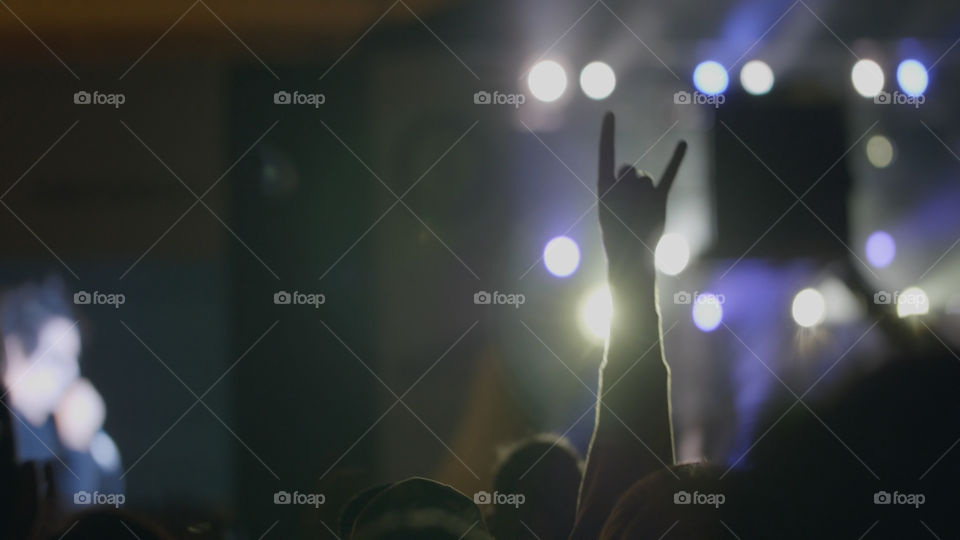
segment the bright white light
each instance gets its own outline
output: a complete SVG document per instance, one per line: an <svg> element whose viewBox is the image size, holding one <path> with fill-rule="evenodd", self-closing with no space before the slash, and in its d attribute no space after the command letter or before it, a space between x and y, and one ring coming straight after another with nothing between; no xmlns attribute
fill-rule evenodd
<svg viewBox="0 0 960 540"><path fill-rule="evenodd" d="M911 58L900 63L897 70L897 80L899 85L903 92L911 96L916 97L921 95L926 91L929 81L928 73L924 65L918 61Z"/></svg>
<svg viewBox="0 0 960 540"><path fill-rule="evenodd" d="M902 318L910 316L923 315L929 313L929 300L927 294L923 290L918 287L910 287L898 293L897 300L897 314Z"/></svg>
<svg viewBox="0 0 960 540"><path fill-rule="evenodd" d="M830 323L843 324L851 323L863 317L864 311L860 300L845 284L835 277L830 276L816 286L826 301L825 321Z"/></svg>
<svg viewBox="0 0 960 540"><path fill-rule="evenodd" d="M868 160L875 168L884 168L890 165L893 160L893 156L894 150L891 141L886 137L882 135L874 135L868 141L866 147L866 152Z"/></svg>
<svg viewBox="0 0 960 540"><path fill-rule="evenodd" d="M868 262L873 266L877 268L883 268L889 265L894 259L896 252L896 245L894 240L891 235L883 231L876 231L869 236L866 242L865 248L865 252Z"/></svg>
<svg viewBox="0 0 960 540"><path fill-rule="evenodd" d="M543 102L552 102L558 99L565 91L567 84L567 76L562 66L554 61L549 60L539 62L533 66L528 75L527 82L530 90L534 97Z"/></svg>
<svg viewBox="0 0 960 540"><path fill-rule="evenodd" d="M662 236L657 245L655 251L655 264L658 270L667 275L675 275L680 273L688 264L690 257L690 249L687 240L683 235L675 233L667 233Z"/></svg>
<svg viewBox="0 0 960 540"><path fill-rule="evenodd" d="M693 75L693 81L696 88L701 92L705 94L712 95L720 94L727 89L729 82L729 77L725 68L717 62L713 61L706 61L699 64L695 69Z"/></svg>
<svg viewBox="0 0 960 540"><path fill-rule="evenodd" d="M883 71L879 65L872 60L866 59L861 59L853 67L851 73L851 79L856 91L862 96L868 98L876 96L883 90L885 79Z"/></svg>
<svg viewBox="0 0 960 540"><path fill-rule="evenodd" d="M584 302L581 313L581 320L586 333L591 337L600 340L605 340L609 334L611 321L613 313L613 307L611 294L608 286L602 286L591 293Z"/></svg>
<svg viewBox="0 0 960 540"><path fill-rule="evenodd" d="M601 100L609 96L615 88L616 84L616 77L612 68L604 62L594 61L585 66L580 74L580 85L585 94L589 97L595 100Z"/></svg>
<svg viewBox="0 0 960 540"><path fill-rule="evenodd" d="M824 320L826 312L826 303L822 294L814 288L808 288L799 292L794 298L792 305L792 314L793 318L798 325L809 328L818 324Z"/></svg>
<svg viewBox="0 0 960 540"><path fill-rule="evenodd" d="M774 75L769 65L760 60L753 60L746 63L742 68L740 72L740 78L741 86L749 93L755 95L762 95L767 93L772 89L774 82Z"/></svg>
<svg viewBox="0 0 960 540"><path fill-rule="evenodd" d="M698 294L692 309L692 317L697 328L704 332L710 332L716 329L721 323L723 318L722 297L707 293L708 294Z"/></svg>
<svg viewBox="0 0 960 540"><path fill-rule="evenodd" d="M544 263L548 271L555 276L560 277L566 277L571 275L577 270L580 260L580 251L576 242L568 237L560 236L549 241L546 245L543 252L543 257Z"/></svg>

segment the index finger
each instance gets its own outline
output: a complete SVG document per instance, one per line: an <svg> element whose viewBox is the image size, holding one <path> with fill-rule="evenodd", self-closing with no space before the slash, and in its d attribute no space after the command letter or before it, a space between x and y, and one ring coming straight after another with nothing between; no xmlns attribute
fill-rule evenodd
<svg viewBox="0 0 960 540"><path fill-rule="evenodd" d="M687 145L685 141L681 140L677 145L671 159L663 173L657 189L665 194L669 193L681 163L685 155Z"/></svg>
<svg viewBox="0 0 960 540"><path fill-rule="evenodd" d="M614 168L614 136L615 122L613 113L608 111L604 116L602 124L600 141L599 154L598 184L601 193L605 192L612 184L615 177Z"/></svg>

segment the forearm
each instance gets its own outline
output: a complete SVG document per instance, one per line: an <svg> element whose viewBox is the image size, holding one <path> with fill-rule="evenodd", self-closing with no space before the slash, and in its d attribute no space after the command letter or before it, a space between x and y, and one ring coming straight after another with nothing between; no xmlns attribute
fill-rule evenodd
<svg viewBox="0 0 960 540"><path fill-rule="evenodd" d="M673 441L670 415L669 370L663 359L652 260L612 264L609 279L613 298L614 316L600 376L596 421L580 495L577 523L573 538L596 538L606 518L619 496L635 482L647 474L673 464Z"/></svg>

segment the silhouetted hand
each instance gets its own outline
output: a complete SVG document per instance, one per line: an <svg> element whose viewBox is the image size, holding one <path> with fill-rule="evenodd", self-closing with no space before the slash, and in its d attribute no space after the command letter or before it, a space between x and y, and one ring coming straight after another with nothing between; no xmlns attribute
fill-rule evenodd
<svg viewBox="0 0 960 540"><path fill-rule="evenodd" d="M603 242L611 270L623 263L652 257L652 251L664 227L667 197L685 153L687 144L683 141L679 142L670 161L661 178L659 185L654 186L651 177L640 175L635 168L629 165L623 165L618 175L614 176L614 143L615 121L613 113L607 111L603 120L600 143L599 160L598 194L600 198L599 213Z"/></svg>

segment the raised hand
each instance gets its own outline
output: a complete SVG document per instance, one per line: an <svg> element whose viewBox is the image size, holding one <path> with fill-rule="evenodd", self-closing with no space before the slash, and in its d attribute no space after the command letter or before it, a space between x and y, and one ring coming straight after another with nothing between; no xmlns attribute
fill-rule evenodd
<svg viewBox="0 0 960 540"><path fill-rule="evenodd" d="M685 153L687 144L682 140L678 143L673 155L657 186L650 177L640 173L631 165L623 165L618 174L614 175L614 143L615 121L613 113L607 112L604 117L601 132L599 156L598 194L600 198L599 213L603 242L611 269L625 262L652 257L655 244L664 227L667 197Z"/></svg>

